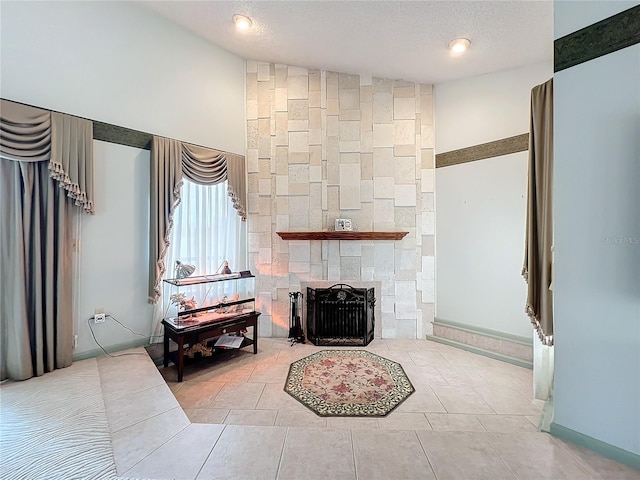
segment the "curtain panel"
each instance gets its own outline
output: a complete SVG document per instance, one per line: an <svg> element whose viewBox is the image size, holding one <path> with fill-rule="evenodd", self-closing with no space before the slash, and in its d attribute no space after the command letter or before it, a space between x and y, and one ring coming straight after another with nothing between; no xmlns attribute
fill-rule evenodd
<svg viewBox="0 0 640 480"><path fill-rule="evenodd" d="M149 284L149 303L156 303L162 294L162 279L166 271L165 257L170 243L174 212L180 202L183 177L199 185L215 185L229 180L228 193L241 219L246 220L246 169L243 156L230 154L165 138L153 136L151 153L151 203L150 261Z"/></svg>
<svg viewBox="0 0 640 480"><path fill-rule="evenodd" d="M162 292L162 279L166 270L165 259L170 242L170 238L173 225L173 215L180 202L180 194L183 178L182 163L181 159L182 151L181 143L175 140L153 136L151 151L150 180L150 244L149 259L150 263L149 280L149 303L156 303Z"/></svg>
<svg viewBox="0 0 640 480"><path fill-rule="evenodd" d="M553 227L552 208L553 173L553 79L533 88L531 92L531 110L526 228L524 265L521 272L528 284L526 306L526 311L542 343L548 346L553 345L553 331L552 262Z"/></svg>
<svg viewBox="0 0 640 480"><path fill-rule="evenodd" d="M0 203L3 207L0 211L0 269L2 273L0 288L0 363L1 377L22 380L72 364L73 319L72 304L73 268L72 264L73 218L78 212L73 203L83 207L85 212L93 213L93 182L92 127L90 121L3 100L0 105Z"/></svg>
<svg viewBox="0 0 640 480"><path fill-rule="evenodd" d="M228 193L231 198L234 207L243 221L247 220L247 210L246 206L247 198L246 173L246 165L244 156L232 154L226 154L227 158Z"/></svg>

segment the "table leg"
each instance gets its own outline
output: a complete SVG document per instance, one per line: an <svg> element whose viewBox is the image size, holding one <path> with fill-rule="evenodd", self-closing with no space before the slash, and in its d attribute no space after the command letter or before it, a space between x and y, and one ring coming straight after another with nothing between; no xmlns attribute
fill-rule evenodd
<svg viewBox="0 0 640 480"><path fill-rule="evenodd" d="M256 319L254 323L253 338L253 353L256 354L258 353L258 319L256 316Z"/></svg>
<svg viewBox="0 0 640 480"><path fill-rule="evenodd" d="M164 349L163 364L165 368L168 367L169 361L169 338L167 330L165 328L164 337Z"/></svg>
<svg viewBox="0 0 640 480"><path fill-rule="evenodd" d="M177 344L178 344L177 358L178 364L177 363L178 373L178 382L182 382L183 377L184 363L184 337L181 335L179 335Z"/></svg>

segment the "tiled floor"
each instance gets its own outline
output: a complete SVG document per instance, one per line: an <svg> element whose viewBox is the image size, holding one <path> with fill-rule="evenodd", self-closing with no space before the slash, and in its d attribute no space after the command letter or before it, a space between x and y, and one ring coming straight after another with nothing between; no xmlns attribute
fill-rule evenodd
<svg viewBox="0 0 640 480"><path fill-rule="evenodd" d="M0 435L3 479L98 478L209 479L365 479L594 479L623 480L640 478L639 472L536 431L542 404L531 399L531 371L432 342L409 340L376 340L366 349L402 363L417 391L386 418L320 418L282 391L290 362L320 349L310 345L290 345L285 339L260 339L259 354L253 355L250 350L234 352L226 359L186 369L184 382L177 384L175 367L157 369L141 348L126 357L90 359L37 379L1 385L2 417ZM102 394L84 395L81 408L47 412L33 421L20 420L26 408L33 417L53 401L73 407L79 389L70 387L77 376L84 386L90 377ZM102 458L99 469L89 467L97 442L88 440L93 435L111 439L112 461ZM74 434L89 409L93 413L88 423L97 427ZM59 433L44 446L39 437L53 425ZM24 462L25 443L14 448L12 443L21 438L33 438ZM77 451L73 462L60 458L60 450ZM37 393L41 390L53 398L45 403ZM54 388L64 378L65 389Z"/></svg>
<svg viewBox="0 0 640 480"><path fill-rule="evenodd" d="M192 423L223 423L229 425L277 426L292 427L320 427L340 429L360 429L462 431L511 433L516 432L536 432L543 402L532 399L532 371L427 340L375 340L365 349L401 363L416 389L415 393L386 418L363 418L319 417L283 391L290 363L325 347L316 347L310 344L297 344L291 347L287 339L260 339L260 351L256 356L248 349L235 352L217 362L209 362L206 366L194 364L186 369L183 383L177 383L176 367L160 368L161 373Z"/></svg>

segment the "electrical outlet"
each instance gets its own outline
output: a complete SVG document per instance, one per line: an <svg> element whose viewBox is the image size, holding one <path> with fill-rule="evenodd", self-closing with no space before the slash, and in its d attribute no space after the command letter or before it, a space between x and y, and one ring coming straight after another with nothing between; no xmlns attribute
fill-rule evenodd
<svg viewBox="0 0 640 480"><path fill-rule="evenodd" d="M106 315L103 313L96 313L94 316L94 323L104 323L106 319Z"/></svg>
<svg viewBox="0 0 640 480"><path fill-rule="evenodd" d="M74 335L73 340L73 347L74 349L77 348L78 340L78 335L76 335L78 334Z"/></svg>

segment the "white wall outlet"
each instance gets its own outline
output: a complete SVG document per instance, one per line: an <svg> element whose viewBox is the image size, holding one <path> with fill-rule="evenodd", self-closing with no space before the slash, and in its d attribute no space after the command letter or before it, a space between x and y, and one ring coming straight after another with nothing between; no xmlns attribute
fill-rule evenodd
<svg viewBox="0 0 640 480"><path fill-rule="evenodd" d="M73 338L73 347L74 349L77 348L78 340L78 336L76 333Z"/></svg>
<svg viewBox="0 0 640 480"><path fill-rule="evenodd" d="M106 315L103 313L96 313L94 316L94 323L104 323L106 319Z"/></svg>

